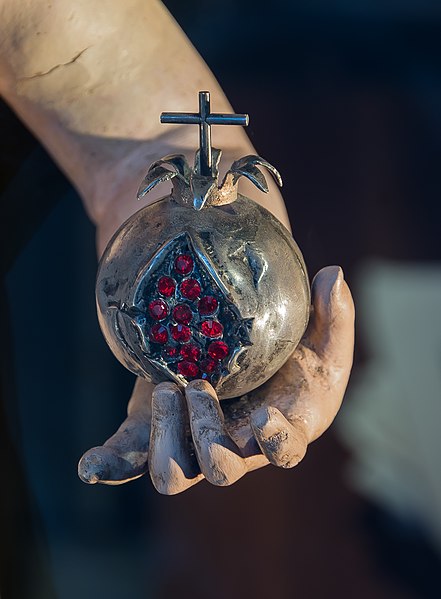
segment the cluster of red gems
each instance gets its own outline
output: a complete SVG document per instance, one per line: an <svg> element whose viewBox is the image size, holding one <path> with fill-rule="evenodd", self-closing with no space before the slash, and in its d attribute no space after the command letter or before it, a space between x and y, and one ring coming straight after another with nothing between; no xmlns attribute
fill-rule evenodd
<svg viewBox="0 0 441 599"><path fill-rule="evenodd" d="M161 347L161 354L164 360L175 363L177 373L188 379L202 378L210 380L230 351L228 345L221 339L225 329L216 317L219 311L219 301L213 294L205 294L198 279L189 276L194 270L194 260L189 254L180 254L174 259L173 268L176 277L161 276L156 283L156 289L160 297L149 302L148 311L153 323L149 330L150 341ZM198 338L199 343L195 343L194 337Z"/></svg>

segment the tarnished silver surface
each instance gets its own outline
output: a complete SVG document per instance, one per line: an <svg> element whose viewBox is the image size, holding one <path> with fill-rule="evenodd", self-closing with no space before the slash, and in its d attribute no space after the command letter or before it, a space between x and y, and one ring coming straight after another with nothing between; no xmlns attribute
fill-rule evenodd
<svg viewBox="0 0 441 599"><path fill-rule="evenodd" d="M135 307L151 261L166 242L187 232L197 253L239 310L243 319L250 319L252 324L249 334L251 344L241 351L231 368L232 372L220 380L216 389L221 399L242 395L261 385L283 365L298 343L307 325L310 300L307 273L300 250L285 227L264 208L246 197L239 195L236 201L222 206L206 206L201 212L167 197L137 212L116 233L102 257L99 268L96 291L99 320L106 339L115 356L131 371L156 383L172 378L152 364L143 350L138 328L128 314Z"/></svg>

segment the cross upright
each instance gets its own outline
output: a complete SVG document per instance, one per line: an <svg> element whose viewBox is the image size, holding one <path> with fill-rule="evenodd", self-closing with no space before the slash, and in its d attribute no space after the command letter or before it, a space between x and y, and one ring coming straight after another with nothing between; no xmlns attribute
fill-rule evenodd
<svg viewBox="0 0 441 599"><path fill-rule="evenodd" d="M199 156L200 174L204 176L213 176L212 165L211 125L236 125L247 126L249 122L249 118L247 114L219 114L210 112L210 92L206 91L199 91L199 113L188 113L162 112L160 119L161 123L174 124L199 124L199 129L200 151Z"/></svg>

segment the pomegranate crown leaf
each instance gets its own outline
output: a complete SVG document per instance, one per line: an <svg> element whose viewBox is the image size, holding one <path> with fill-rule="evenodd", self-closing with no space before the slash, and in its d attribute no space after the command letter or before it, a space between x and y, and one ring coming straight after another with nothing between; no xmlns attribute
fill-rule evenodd
<svg viewBox="0 0 441 599"><path fill-rule="evenodd" d="M190 185L191 170L184 155L180 154L171 154L155 162L151 165L138 190L137 194L137 198L140 199L143 197L157 185L164 182L171 180L176 177L180 179L184 183ZM161 165L170 165L174 170L171 170Z"/></svg>
<svg viewBox="0 0 441 599"><path fill-rule="evenodd" d="M272 175L279 186L282 187L283 184L281 176L277 169L264 159L256 155L247 155L234 162L225 177L221 187L229 185L233 187L236 186L241 176L248 178L261 192L268 193L269 189L265 177L256 165L265 167Z"/></svg>

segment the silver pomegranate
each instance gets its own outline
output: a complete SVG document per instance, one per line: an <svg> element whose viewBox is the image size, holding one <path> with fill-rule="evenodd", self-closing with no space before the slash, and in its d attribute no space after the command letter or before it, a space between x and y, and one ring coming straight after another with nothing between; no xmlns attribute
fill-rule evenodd
<svg viewBox="0 0 441 599"><path fill-rule="evenodd" d="M171 380L183 386L195 378L206 379L214 386L220 399L236 397L247 393L265 382L282 366L296 347L304 332L309 318L310 294L307 273L301 252L287 229L267 210L252 200L237 193L237 182L244 175L265 193L269 189L259 166L267 168L281 186L281 178L276 169L258 156L247 156L233 163L222 183L218 185L218 166L222 153L212 147L202 129L216 122L208 111L199 113L201 129L201 148L196 154L195 166L192 170L183 155L172 155L155 162L150 168L139 190L140 198L159 183L171 180L173 185L171 194L137 212L122 225L109 243L101 259L97 276L96 295L99 320L105 339L118 360L134 373L156 383Z"/></svg>

